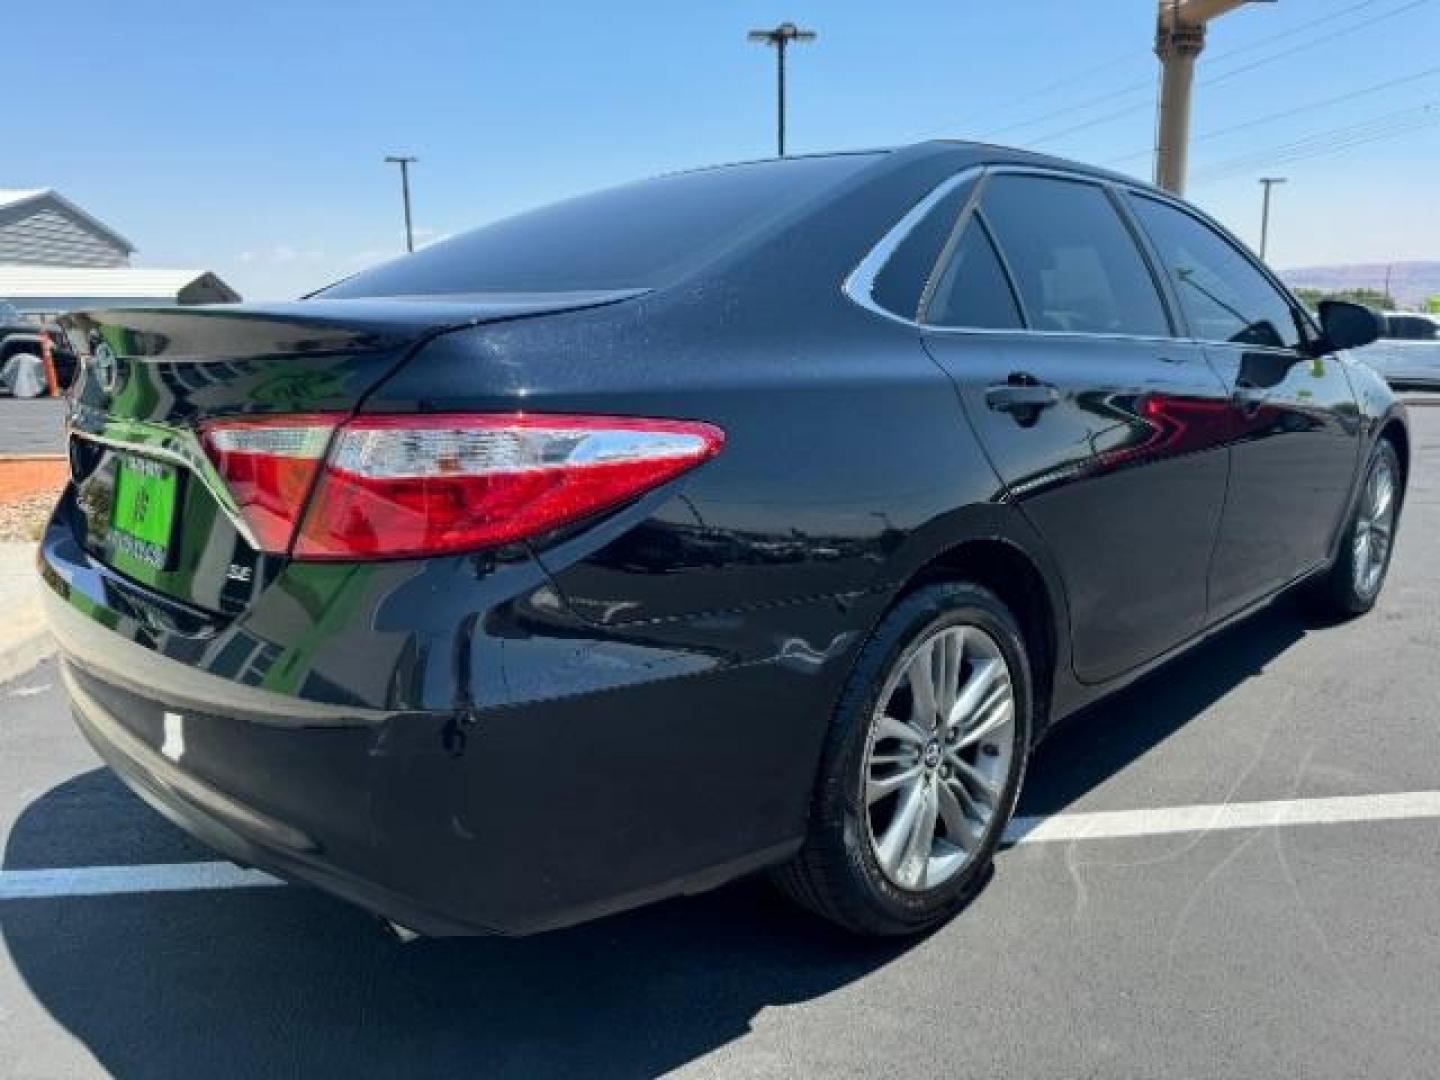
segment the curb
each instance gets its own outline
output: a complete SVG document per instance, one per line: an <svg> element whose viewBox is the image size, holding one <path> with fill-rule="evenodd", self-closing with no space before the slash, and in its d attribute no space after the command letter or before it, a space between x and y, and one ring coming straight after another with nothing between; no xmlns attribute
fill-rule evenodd
<svg viewBox="0 0 1440 1080"><path fill-rule="evenodd" d="M43 610L38 578L34 568L35 544L4 543L0 545L0 635L0 684L7 683L27 673L55 652L56 647Z"/></svg>
<svg viewBox="0 0 1440 1080"><path fill-rule="evenodd" d="M19 610L6 618L6 627L0 638L0 685L6 684L33 670L39 663L55 651L55 638L50 637L50 628L45 623L45 614L40 609L39 599L31 603L24 603Z"/></svg>
<svg viewBox="0 0 1440 1080"><path fill-rule="evenodd" d="M55 643L37 603L34 608L32 625L23 625L19 634L11 634L7 626L6 639L0 646L0 685L6 684L28 673L55 652Z"/></svg>

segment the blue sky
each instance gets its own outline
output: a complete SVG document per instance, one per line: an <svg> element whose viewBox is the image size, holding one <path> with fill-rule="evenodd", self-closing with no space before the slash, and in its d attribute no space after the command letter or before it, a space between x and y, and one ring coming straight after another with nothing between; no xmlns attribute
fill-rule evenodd
<svg viewBox="0 0 1440 1080"><path fill-rule="evenodd" d="M745 42L745 30L790 19L819 31L819 42L794 50L790 83L791 152L896 144L931 136L990 137L1149 175L1156 65L1151 49L1155 0L997 0L572 2L308 2L210 5L65 1L11 5L5 37L34 47L6 49L0 187L55 186L138 245L137 263L213 268L252 299L293 296L403 250L398 174L380 161L386 152L415 153L415 215L421 239L451 233L562 196L674 168L769 155L773 151L774 63L768 49ZM1440 257L1440 0L1281 0L1244 7L1212 26L1197 88L1190 196L1254 243L1259 213L1258 175L1285 175L1272 222L1271 261L1280 266Z"/></svg>

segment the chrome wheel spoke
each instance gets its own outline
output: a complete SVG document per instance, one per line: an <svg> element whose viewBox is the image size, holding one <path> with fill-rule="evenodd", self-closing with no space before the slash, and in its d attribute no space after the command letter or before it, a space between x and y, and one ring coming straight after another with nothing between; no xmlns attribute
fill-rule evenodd
<svg viewBox="0 0 1440 1080"><path fill-rule="evenodd" d="M961 730L952 750L961 750L977 745L990 738L1009 724L1013 716L1013 700L1008 683L995 687L983 703L969 727Z"/></svg>
<svg viewBox="0 0 1440 1080"><path fill-rule="evenodd" d="M1001 792L1001 786L993 781L957 753L952 753L946 756L946 763L952 771L950 776L958 778L968 794L983 801L987 813L998 804Z"/></svg>
<svg viewBox="0 0 1440 1080"><path fill-rule="evenodd" d="M919 783L924 771L923 766L916 764L915 765L882 777L871 777L867 780L866 791L867 807L895 792Z"/></svg>
<svg viewBox="0 0 1440 1080"><path fill-rule="evenodd" d="M955 708L960 690L961 672L964 656L965 630L961 628L951 630L941 635L937 642L936 649L938 664L936 672L937 678L936 700L937 708L937 722L944 723Z"/></svg>
<svg viewBox="0 0 1440 1080"><path fill-rule="evenodd" d="M912 658L907 673L912 695L912 724L927 730L933 729L938 719L938 705L936 691L935 660L936 643L932 641L921 647Z"/></svg>
<svg viewBox="0 0 1440 1080"><path fill-rule="evenodd" d="M927 784L922 787L920 795L920 805L906 841L898 868L898 875L903 882L913 888L923 888L927 886L928 869L935 842L937 815L937 805L936 790L933 784Z"/></svg>
<svg viewBox="0 0 1440 1080"><path fill-rule="evenodd" d="M926 735L910 725L887 714L881 716L877 722L876 737L877 742L884 739L895 739L917 748L923 747L927 739Z"/></svg>
<svg viewBox="0 0 1440 1080"><path fill-rule="evenodd" d="M1394 480L1388 468L1377 470L1376 482L1373 495L1372 508L1372 520L1377 520L1388 516L1393 501L1394 489Z"/></svg>
<svg viewBox="0 0 1440 1080"><path fill-rule="evenodd" d="M938 810L945 827L947 839L967 852L974 850L978 845L983 826L975 820L978 816L973 800L961 785L947 780L938 789Z"/></svg>
<svg viewBox="0 0 1440 1080"><path fill-rule="evenodd" d="M958 695L948 715L949 724L954 725L964 723L966 719L975 713L995 685L1006 673L1003 661L997 658L973 663L968 681Z"/></svg>
<svg viewBox="0 0 1440 1080"><path fill-rule="evenodd" d="M898 872L902 860L909 847L912 833L923 810L925 799L925 784L916 781L902 796L890 824L876 845L876 855L882 867L892 874Z"/></svg>

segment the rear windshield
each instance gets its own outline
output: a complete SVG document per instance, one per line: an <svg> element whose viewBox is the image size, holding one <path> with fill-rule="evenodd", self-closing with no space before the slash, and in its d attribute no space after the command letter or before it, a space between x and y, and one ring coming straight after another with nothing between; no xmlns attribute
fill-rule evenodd
<svg viewBox="0 0 1440 1080"><path fill-rule="evenodd" d="M839 183L873 161L874 155L850 154L763 162L703 170L642 181L561 202L490 224L346 279L316 294L327 298L415 296L499 291L516 292L638 288L661 286L726 250L761 226Z"/></svg>

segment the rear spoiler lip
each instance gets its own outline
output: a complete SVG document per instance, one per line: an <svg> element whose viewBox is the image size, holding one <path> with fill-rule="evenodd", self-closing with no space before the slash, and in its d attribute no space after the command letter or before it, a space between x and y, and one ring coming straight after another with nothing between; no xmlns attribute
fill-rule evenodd
<svg viewBox="0 0 1440 1080"><path fill-rule="evenodd" d="M60 320L61 327L87 338L94 331L109 341L128 343L119 354L132 359L180 362L233 361L280 354L307 355L376 351L410 346L441 333L492 323L606 306L647 295L648 287L617 290L582 290L542 293L498 292L414 297L323 299L268 303L219 304L173 307L133 307L71 312Z"/></svg>

